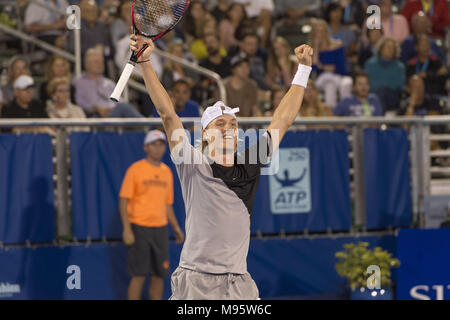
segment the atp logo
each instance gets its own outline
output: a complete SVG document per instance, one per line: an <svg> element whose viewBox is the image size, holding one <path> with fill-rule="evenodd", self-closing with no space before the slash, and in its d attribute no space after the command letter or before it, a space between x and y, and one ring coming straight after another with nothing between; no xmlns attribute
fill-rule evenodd
<svg viewBox="0 0 450 320"><path fill-rule="evenodd" d="M280 154L279 169L276 174L269 176L269 184L271 203L271 210L273 214L302 213L306 213L311 211L311 198L310 175L310 156L308 148L283 148L279 150Z"/></svg>

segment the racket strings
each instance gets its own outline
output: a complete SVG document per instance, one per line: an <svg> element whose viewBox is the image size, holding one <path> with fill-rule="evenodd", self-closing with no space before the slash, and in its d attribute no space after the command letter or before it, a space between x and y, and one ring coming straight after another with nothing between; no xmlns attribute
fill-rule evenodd
<svg viewBox="0 0 450 320"><path fill-rule="evenodd" d="M165 32L176 24L184 14L186 7L186 0L135 0L133 8L133 20L136 28L144 35L148 37L153 37Z"/></svg>

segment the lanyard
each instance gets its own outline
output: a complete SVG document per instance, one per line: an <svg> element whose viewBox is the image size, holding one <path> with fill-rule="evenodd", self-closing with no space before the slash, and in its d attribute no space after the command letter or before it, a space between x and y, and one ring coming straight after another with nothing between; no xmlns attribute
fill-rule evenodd
<svg viewBox="0 0 450 320"><path fill-rule="evenodd" d="M364 116L371 116L372 114L370 108L370 106L368 100L366 100L362 102L362 107L364 112Z"/></svg>
<svg viewBox="0 0 450 320"><path fill-rule="evenodd" d="M427 69L429 65L429 59L427 59L422 66L421 68L420 65L420 61L417 61L416 66L416 73L418 73L425 72Z"/></svg>

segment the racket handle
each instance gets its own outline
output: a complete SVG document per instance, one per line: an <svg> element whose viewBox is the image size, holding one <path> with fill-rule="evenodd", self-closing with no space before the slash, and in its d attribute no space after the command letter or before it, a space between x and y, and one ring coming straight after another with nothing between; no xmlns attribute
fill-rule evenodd
<svg viewBox="0 0 450 320"><path fill-rule="evenodd" d="M118 102L127 83L133 71L135 64L130 62L128 62L125 66L112 94L111 93L110 99L116 102Z"/></svg>

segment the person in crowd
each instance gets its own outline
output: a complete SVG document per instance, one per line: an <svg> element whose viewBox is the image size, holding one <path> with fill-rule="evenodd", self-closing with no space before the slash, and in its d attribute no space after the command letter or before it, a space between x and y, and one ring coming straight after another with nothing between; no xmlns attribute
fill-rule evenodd
<svg viewBox="0 0 450 320"><path fill-rule="evenodd" d="M170 97L172 101L176 112L179 117L200 117L200 109L199 104L191 99L191 86L189 82L183 79L179 79L174 83L169 92ZM155 109L154 110L153 117L159 117L159 115Z"/></svg>
<svg viewBox="0 0 450 320"><path fill-rule="evenodd" d="M57 77L52 79L49 83L47 87L48 95L51 99L47 101L46 106L46 111L49 117L49 118L60 119L83 119L87 117L81 108L71 103L70 99L71 93L71 83L68 77ZM89 127L74 127L70 126L65 129L69 132L80 131L89 131Z"/></svg>
<svg viewBox="0 0 450 320"><path fill-rule="evenodd" d="M44 102L44 103L51 98L48 94L48 83L55 78L65 77L70 80L71 79L70 64L66 59L60 56L55 55L50 57L46 64L44 78L44 82L42 82L40 87L39 94L40 100ZM75 92L73 86L70 86L71 94L73 96Z"/></svg>
<svg viewBox="0 0 450 320"><path fill-rule="evenodd" d="M407 0L403 7L401 12L405 17L408 21L411 27L412 25L412 19L413 15L421 11L431 20L432 27L431 28L431 36L434 38L443 38L445 34L445 28L450 25L450 19L449 14L448 5L446 0Z"/></svg>
<svg viewBox="0 0 450 320"><path fill-rule="evenodd" d="M213 34L217 34L218 32L217 24L215 20L211 19L212 20L204 20L205 24L202 27L201 32L199 37L194 39L191 43L189 47L190 52L197 61L200 61L208 56L208 52L205 44L203 39L206 35ZM222 45L219 50L223 56L227 55L227 51Z"/></svg>
<svg viewBox="0 0 450 320"><path fill-rule="evenodd" d="M292 51L288 43L284 38L280 37L276 37L272 42L269 53L269 57L267 65L267 72L266 79L268 88L273 89L278 86L287 86L291 83L294 76L296 72L297 65L296 60L291 58L291 53Z"/></svg>
<svg viewBox="0 0 450 320"><path fill-rule="evenodd" d="M249 24L249 20L246 14L245 8L243 4L235 2L233 2L229 7L225 18L220 22L219 26L219 30L220 42L224 48L228 50L230 48L238 45L238 41L236 38L236 34L242 33L243 29Z"/></svg>
<svg viewBox="0 0 450 320"><path fill-rule="evenodd" d="M365 20L364 18L366 15L364 4L361 0L339 0L339 3L344 10L343 20L343 24L354 27L354 29L360 30L363 26Z"/></svg>
<svg viewBox="0 0 450 320"><path fill-rule="evenodd" d="M272 117L274 112L276 108L280 103L282 99L287 92L289 88L290 87L275 87L274 89L270 90L270 95L267 100L269 101L267 108L263 111L263 116L266 117Z"/></svg>
<svg viewBox="0 0 450 320"><path fill-rule="evenodd" d="M435 39L430 38L429 35L431 31L431 21L428 16L421 11L420 11L412 16L412 34L407 38L403 42L401 46L401 61L406 64L413 58L417 56L417 53L415 49L416 45L416 38L420 35L425 35L429 38L431 53L444 63L447 61L445 52Z"/></svg>
<svg viewBox="0 0 450 320"><path fill-rule="evenodd" d="M127 117L143 117L131 104L121 102L117 103L110 100L110 95L113 91L116 84L111 80L103 76L104 70L104 60L102 51L96 48L87 49L84 59L85 72L79 77L73 80L73 84L75 88L75 103L81 107L88 117L110 117L114 118Z"/></svg>
<svg viewBox="0 0 450 320"><path fill-rule="evenodd" d="M250 78L256 81L259 88L263 90L267 90L268 88L266 82L266 64L264 60L261 55L258 55L259 43L259 38L256 33L251 32L243 35L241 40L239 42L239 51L235 54L231 56L236 56L247 59L250 65Z"/></svg>
<svg viewBox="0 0 450 320"><path fill-rule="evenodd" d="M406 83L405 72L405 68L402 62L398 59L399 55L399 50L397 41L391 38L385 38L381 43L376 56L374 56L367 61L364 68L365 73L368 75L370 82L370 88L379 98L383 108L384 112L393 110L397 110L400 103L401 93Z"/></svg>
<svg viewBox="0 0 450 320"><path fill-rule="evenodd" d="M383 29L366 29L366 34L368 41L368 45L361 43L361 47L358 54L358 64L360 68L364 68L365 63L372 57L377 54L377 49L380 45L382 41L383 37Z"/></svg>
<svg viewBox="0 0 450 320"><path fill-rule="evenodd" d="M119 6L117 12L116 17L110 25L111 41L113 45L117 44L122 38L130 34L130 28L132 24L131 13L131 5L132 5L131 1L122 1Z"/></svg>
<svg viewBox="0 0 450 320"><path fill-rule="evenodd" d="M215 72L219 74L221 78L225 78L231 75L230 66L230 62L228 57L221 54L220 47L220 43L217 34L209 33L204 36L203 38L206 48L208 52L208 57L200 61L199 64L201 66Z"/></svg>
<svg viewBox="0 0 450 320"><path fill-rule="evenodd" d="M104 0L98 3L100 3L101 4L99 8L99 21L100 21L109 26L113 23L116 18L118 14L120 14L119 8L121 4L121 2L129 2L131 1L111 0Z"/></svg>
<svg viewBox="0 0 450 320"><path fill-rule="evenodd" d="M332 39L329 32L328 24L323 20L318 19L313 23L312 30L309 37L309 45L314 48L313 65L313 71L317 74L316 85L318 89L324 92L325 103L333 109L338 102L338 93L341 99L351 95L352 85L352 79L348 76L346 63L345 50L341 42Z"/></svg>
<svg viewBox="0 0 450 320"><path fill-rule="evenodd" d="M409 28L408 23L404 16L400 14L395 14L393 11L393 5L391 0L381 0L380 4L381 20L381 25L383 29L385 36L394 39L400 43L406 39L409 35Z"/></svg>
<svg viewBox="0 0 450 320"><path fill-rule="evenodd" d="M252 23L253 27L250 29L254 29L260 38L261 39L260 46L264 48L268 48L271 33L272 23L272 17L275 9L273 0L260 0L256 1L242 0L234 0L234 2L241 3L245 5L245 10L248 17Z"/></svg>
<svg viewBox="0 0 450 320"><path fill-rule="evenodd" d="M14 80L13 87L14 99L2 108L0 118L24 118L28 119L37 118L49 118L45 110L45 106L38 100L34 99L35 89L35 83L32 77L28 75L22 75ZM16 133L35 132L54 134L53 130L47 127L17 127L12 129L12 132Z"/></svg>
<svg viewBox="0 0 450 320"><path fill-rule="evenodd" d="M168 224L172 226L177 243L182 243L184 239L184 234L180 228L172 207L174 199L173 176L169 167L161 161L166 151L166 138L164 133L158 130L151 130L146 136L144 142L144 149L146 153L146 158L135 162L127 170L120 191L119 209L123 227L123 241L128 247L128 273L132 276L128 288L128 300L141 300L142 292L146 278L150 276L149 296L150 300L162 300L164 287L164 278L168 276L170 271L169 256L169 243Z"/></svg>
<svg viewBox="0 0 450 320"><path fill-rule="evenodd" d="M31 75L28 62L24 57L16 56L11 58L9 62L7 72L8 76L7 83L1 88L3 99L3 103L6 104L14 100L14 90L13 85L15 81L19 76L24 75Z"/></svg>
<svg viewBox="0 0 450 320"><path fill-rule="evenodd" d="M383 110L380 102L376 95L370 92L370 84L369 77L363 73L358 73L354 76L353 95L342 99L334 109L334 114L337 116L351 116L358 117L383 116Z"/></svg>
<svg viewBox="0 0 450 320"><path fill-rule="evenodd" d="M443 109L440 105L438 100L432 96L426 95L425 90L425 82L423 78L418 75L412 75L408 80L408 85L406 90L407 96L405 99L403 99L398 110L398 115L413 116L413 115L420 116L433 115L437 115L442 114Z"/></svg>
<svg viewBox="0 0 450 320"><path fill-rule="evenodd" d="M339 3L335 2L331 2L326 8L325 15L325 19L329 25L329 32L332 39L341 41L346 51L346 56L350 57L354 55L356 51L356 47L357 39L355 31L353 29L343 25L344 12L344 8Z"/></svg>
<svg viewBox="0 0 450 320"><path fill-rule="evenodd" d="M166 60L161 78L161 81L165 87L169 89L173 86L174 82L180 79L184 79L186 81L192 86L195 84L198 78L198 75L190 69L185 68L181 65L170 60ZM167 52L179 58L186 58L184 50L184 44L179 41L175 41L170 44Z"/></svg>
<svg viewBox="0 0 450 320"><path fill-rule="evenodd" d="M332 109L323 102L320 96L320 94L312 79L309 79L305 92L304 98L302 106L300 110L300 117L332 117L333 113Z"/></svg>
<svg viewBox="0 0 450 320"><path fill-rule="evenodd" d="M216 22L216 28L217 26L217 22L211 14L207 12L205 5L201 1L195 0L191 2L188 11L182 22L182 29L186 38L186 42L189 46L195 39L201 39L204 33L204 26L212 21Z"/></svg>
<svg viewBox="0 0 450 320"><path fill-rule="evenodd" d="M406 76L408 79L415 74L419 75L425 82L425 93L428 95L437 95L444 96L447 94L446 89L446 82L448 78L448 73L445 65L431 53L430 42L426 35L423 34L416 37L416 47L417 57L411 59L406 67Z"/></svg>
<svg viewBox="0 0 450 320"><path fill-rule="evenodd" d="M248 59L237 56L232 58L231 63L232 74L229 78L225 79L225 83L227 100L228 105L233 106L239 106L240 110L240 116L245 117L260 116L261 112L258 105L258 88L256 82L250 78L250 63ZM216 98L218 99L218 94L216 94Z"/></svg>
<svg viewBox="0 0 450 320"><path fill-rule="evenodd" d="M83 56L89 48L97 47L103 51L105 58L113 57L113 49L111 44L111 40L108 28L104 23L98 20L99 14L99 8L95 1L91 0L81 0L79 4L81 13L80 37L81 39L81 52ZM69 38L68 43L69 51L74 52L74 33L73 31L69 33Z"/></svg>
<svg viewBox="0 0 450 320"><path fill-rule="evenodd" d="M294 25L298 20L308 14L316 13L320 10L321 1L313 0L304 0L300 1L296 0L277 0L274 2L275 6L275 14L279 17L284 17L285 23L290 25Z"/></svg>
<svg viewBox="0 0 450 320"><path fill-rule="evenodd" d="M217 3L217 5L211 10L211 14L216 20L220 25L220 23L221 21L226 18L228 10L231 4L231 1L229 0L218 0Z"/></svg>
<svg viewBox="0 0 450 320"><path fill-rule="evenodd" d="M64 13L69 5L68 0L38 0L38 3L30 2L26 8L24 19L25 31L37 37L42 40L52 44L54 44L56 39L64 34L66 28L66 20L64 14L57 14L53 11L38 4L40 3L54 9Z"/></svg>

